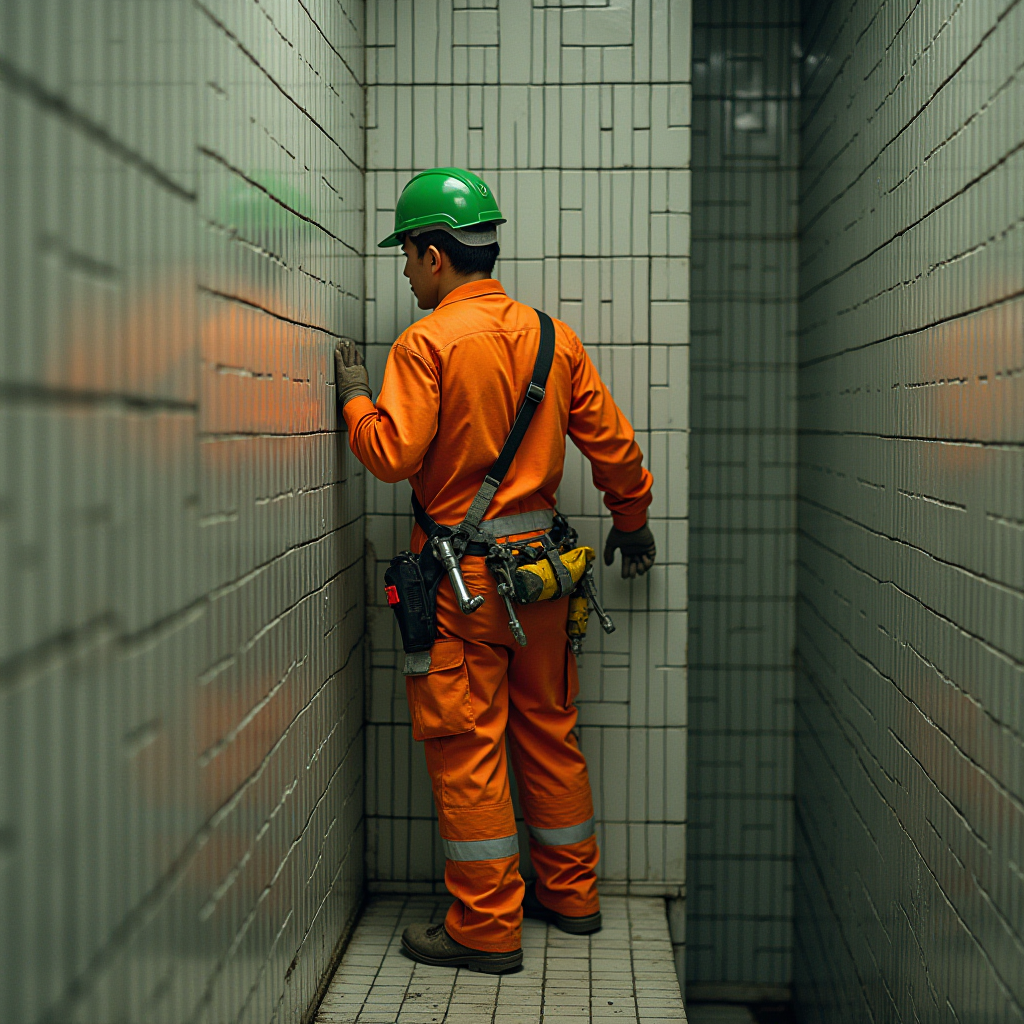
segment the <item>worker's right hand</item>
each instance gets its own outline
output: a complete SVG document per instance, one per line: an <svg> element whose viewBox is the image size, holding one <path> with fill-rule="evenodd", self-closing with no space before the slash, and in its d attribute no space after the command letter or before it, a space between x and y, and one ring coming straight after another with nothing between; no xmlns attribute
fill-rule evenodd
<svg viewBox="0 0 1024 1024"><path fill-rule="evenodd" d="M347 402L361 394L372 399L368 375L363 359L354 342L346 340L338 343L335 350L336 382L338 402L343 408Z"/></svg>
<svg viewBox="0 0 1024 1024"><path fill-rule="evenodd" d="M631 579L641 576L653 566L656 556L656 547L653 535L649 527L646 525L638 530L630 532L621 531L614 527L609 531L604 551L604 563L610 566L614 560L615 549L621 550L622 578Z"/></svg>

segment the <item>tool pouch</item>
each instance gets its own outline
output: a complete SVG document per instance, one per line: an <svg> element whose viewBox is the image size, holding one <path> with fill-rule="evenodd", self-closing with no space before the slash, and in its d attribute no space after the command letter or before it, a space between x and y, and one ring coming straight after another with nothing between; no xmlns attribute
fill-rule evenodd
<svg viewBox="0 0 1024 1024"><path fill-rule="evenodd" d="M436 594L441 575L435 571L438 564L426 548L425 553L418 556L408 551L401 552L393 558L384 574L386 598L395 614L401 633L404 651L408 654L430 650L436 637Z"/></svg>

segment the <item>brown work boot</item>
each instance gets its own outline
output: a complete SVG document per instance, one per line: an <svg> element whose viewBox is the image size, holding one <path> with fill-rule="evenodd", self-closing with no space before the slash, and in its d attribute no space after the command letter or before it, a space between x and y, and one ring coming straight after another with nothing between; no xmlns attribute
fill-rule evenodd
<svg viewBox="0 0 1024 1024"><path fill-rule="evenodd" d="M525 917L555 924L561 930L572 935L586 935L599 931L602 926L601 911L589 915L579 916L562 915L544 906L536 896L535 883L531 882L526 888L522 906Z"/></svg>
<svg viewBox="0 0 1024 1024"><path fill-rule="evenodd" d="M402 948L406 955L417 962L429 965L455 968L464 967L470 970L491 974L500 974L520 967L522 963L522 949L511 952L496 952L480 951L461 945L450 936L442 923L435 924L417 923L409 926L403 931Z"/></svg>

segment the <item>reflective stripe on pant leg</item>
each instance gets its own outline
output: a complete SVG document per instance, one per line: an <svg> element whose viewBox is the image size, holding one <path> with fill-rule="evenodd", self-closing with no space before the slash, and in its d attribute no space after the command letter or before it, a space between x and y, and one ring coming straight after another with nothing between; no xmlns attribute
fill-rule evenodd
<svg viewBox="0 0 1024 1024"><path fill-rule="evenodd" d="M473 861L494 860L519 855L519 844L518 833L505 837L475 841L452 841L442 837L441 842L446 858L455 861Z"/></svg>
<svg viewBox="0 0 1024 1024"><path fill-rule="evenodd" d="M547 846L559 846L568 845L582 841L594 835L594 818L591 817L582 823L562 828L540 828L528 825L531 834L538 843Z"/></svg>

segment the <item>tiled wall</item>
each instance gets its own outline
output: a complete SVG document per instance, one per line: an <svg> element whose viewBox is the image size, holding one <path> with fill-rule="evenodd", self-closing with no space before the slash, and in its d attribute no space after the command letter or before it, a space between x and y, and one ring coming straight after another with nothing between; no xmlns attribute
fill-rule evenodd
<svg viewBox="0 0 1024 1024"><path fill-rule="evenodd" d="M335 434L332 351L337 334L362 336L362 13L356 0L77 0L4 3L0 19L0 625L0 1018L5 1022L204 1022L298 1020L312 999L339 937L357 905L362 868L363 475Z"/></svg>
<svg viewBox="0 0 1024 1024"><path fill-rule="evenodd" d="M792 748L794 611L796 367L797 42L799 13L793 0L700 2L694 8L693 233L691 432L690 714L687 973L690 985L787 985L790 979L792 934Z"/></svg>
<svg viewBox="0 0 1024 1024"><path fill-rule="evenodd" d="M1024 1018L1024 740L1024 120L1024 6L1020 3L859 3L806 3L802 110L798 639L795 989L804 1020L1016 1021Z"/></svg>
<svg viewBox="0 0 1024 1024"><path fill-rule="evenodd" d="M688 475L690 4L619 0L600 6L507 0L476 4L447 0L378 0L367 5L368 112L367 247L391 230L396 195L414 172L433 165L467 165L491 183L509 224L501 229L502 256L495 271L512 295L566 320L579 334L634 425L656 481L651 519L659 547L659 564L646 579L631 586L604 570L599 584L619 628L610 638L592 631L582 663L582 744L590 760L603 852L601 871L607 888L681 894L685 871L686 641ZM422 751L412 742L391 614L381 605L380 576L390 555L409 544L409 486L386 486L367 480L369 531L378 564L372 597L373 666L368 711L368 875L378 889L430 889L444 871ZM394 254L367 258L370 375L379 382L391 341L418 315ZM595 548L611 524L577 452L571 451L559 504Z"/></svg>

